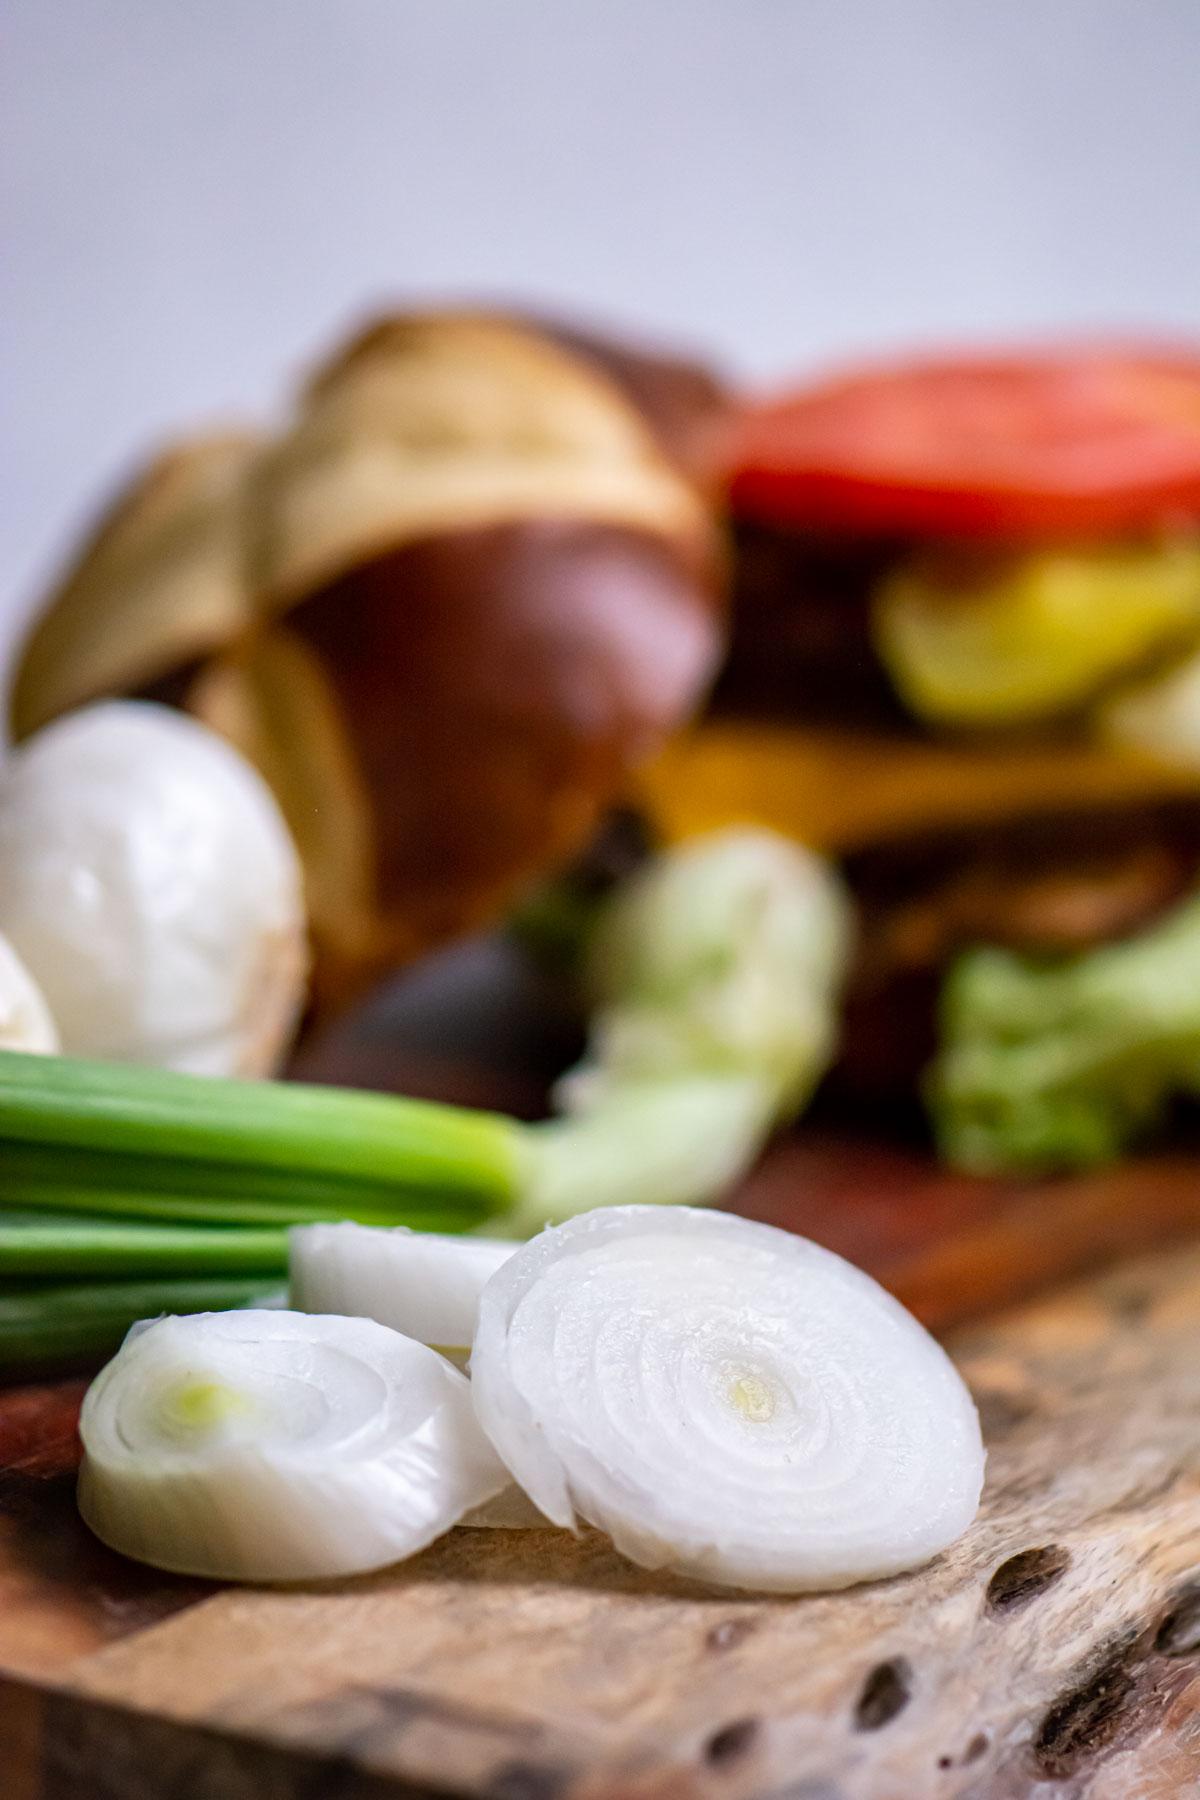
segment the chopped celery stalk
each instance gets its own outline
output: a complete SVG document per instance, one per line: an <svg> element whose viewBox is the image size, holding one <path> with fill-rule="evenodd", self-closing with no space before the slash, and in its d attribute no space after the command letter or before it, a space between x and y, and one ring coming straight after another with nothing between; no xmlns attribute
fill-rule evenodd
<svg viewBox="0 0 1200 1800"><path fill-rule="evenodd" d="M942 1048L929 1078L929 1101L939 1144L949 1161L979 1171L1069 1168L1111 1159L1158 1121L1175 1096L1200 1092L1200 902L1197 896L1133 939L1048 963L991 947L966 953L949 974L942 1000Z"/></svg>
<svg viewBox="0 0 1200 1800"><path fill-rule="evenodd" d="M133 1279L149 1275L184 1275L196 1278L229 1274L281 1276L287 1263L287 1232L282 1229L195 1227L39 1213L21 1213L0 1209L0 1279L20 1280L76 1277Z"/></svg>
<svg viewBox="0 0 1200 1800"><path fill-rule="evenodd" d="M133 1323L163 1314L187 1314L269 1303L281 1285L276 1275L184 1279L28 1284L0 1291L0 1367L14 1367L25 1363L97 1357L115 1349Z"/></svg>

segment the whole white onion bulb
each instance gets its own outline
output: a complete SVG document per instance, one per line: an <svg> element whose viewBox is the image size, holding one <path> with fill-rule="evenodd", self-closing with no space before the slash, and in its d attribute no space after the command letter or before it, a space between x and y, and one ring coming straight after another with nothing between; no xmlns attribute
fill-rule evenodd
<svg viewBox="0 0 1200 1800"><path fill-rule="evenodd" d="M126 1555L164 1569L214 1579L272 1581L332 1578L383 1567L422 1548L505 1486L508 1478L474 1418L467 1379L437 1353L370 1320L248 1310L165 1318L136 1329L87 1392L80 1427L85 1453L79 1492L80 1510L97 1537Z"/></svg>
<svg viewBox="0 0 1200 1800"><path fill-rule="evenodd" d="M271 1071L289 1041L304 993L307 964L305 920L299 861L278 807L258 773L215 734L173 710L147 703L113 702L91 706L44 729L15 750L0 776L0 926L44 993L67 1054L110 1060L144 1062L197 1074L258 1075Z"/></svg>
<svg viewBox="0 0 1200 1800"><path fill-rule="evenodd" d="M543 1233L506 1262L484 1289L471 1363L474 1400L483 1426L519 1484L553 1523L574 1528L579 1517L604 1530L630 1559L649 1568L665 1567L712 1582L776 1592L834 1588L915 1568L954 1541L975 1517L985 1461L976 1409L954 1365L927 1332L873 1280L824 1248L770 1227L710 1211L633 1206L596 1210Z"/></svg>

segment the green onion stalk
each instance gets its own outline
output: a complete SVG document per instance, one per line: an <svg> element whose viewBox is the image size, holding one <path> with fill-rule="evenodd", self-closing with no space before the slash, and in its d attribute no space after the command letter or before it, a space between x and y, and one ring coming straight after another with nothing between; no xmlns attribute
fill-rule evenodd
<svg viewBox="0 0 1200 1800"><path fill-rule="evenodd" d="M848 937L846 901L825 864L766 832L734 831L691 843L648 864L604 903L588 936L581 977L593 1011L587 1056L560 1084L557 1116L532 1126L496 1114L398 1097L290 1083L230 1081L128 1065L0 1051L0 1364L105 1353L132 1321L151 1314L258 1304L284 1285L288 1226L341 1219L454 1233L485 1229L519 1236L601 1203L713 1201L743 1173L775 1126L798 1113L829 1060Z"/></svg>

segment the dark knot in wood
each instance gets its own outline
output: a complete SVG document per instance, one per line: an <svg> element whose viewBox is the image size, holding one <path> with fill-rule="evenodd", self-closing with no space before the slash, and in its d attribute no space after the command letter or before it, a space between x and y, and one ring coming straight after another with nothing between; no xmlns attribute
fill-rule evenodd
<svg viewBox="0 0 1200 1800"><path fill-rule="evenodd" d="M1070 1563L1070 1552L1063 1546L1051 1545L1025 1549L1010 1557L996 1568L987 1584L986 1603L989 1610L1000 1613L1012 1611L1023 1606L1051 1587L1062 1575Z"/></svg>
<svg viewBox="0 0 1200 1800"><path fill-rule="evenodd" d="M759 1721L752 1716L729 1722L712 1734L705 1747L705 1755L708 1762L715 1765L723 1765L733 1761L745 1754L751 1747L759 1732Z"/></svg>
<svg viewBox="0 0 1200 1800"><path fill-rule="evenodd" d="M1074 1773L1081 1763L1107 1746L1118 1733L1125 1708L1136 1684L1132 1663L1140 1646L1127 1642L1111 1652L1079 1686L1063 1694L1046 1712L1033 1744L1034 1756L1040 1771L1059 1780Z"/></svg>
<svg viewBox="0 0 1200 1800"><path fill-rule="evenodd" d="M1166 1656L1175 1657L1190 1655L1200 1650L1200 1581L1189 1584L1176 1593L1158 1627L1154 1642L1155 1649Z"/></svg>
<svg viewBox="0 0 1200 1800"><path fill-rule="evenodd" d="M891 1722L907 1706L912 1690L912 1670L906 1658L899 1657L877 1664L867 1676L855 1707L854 1720L856 1731L876 1731Z"/></svg>

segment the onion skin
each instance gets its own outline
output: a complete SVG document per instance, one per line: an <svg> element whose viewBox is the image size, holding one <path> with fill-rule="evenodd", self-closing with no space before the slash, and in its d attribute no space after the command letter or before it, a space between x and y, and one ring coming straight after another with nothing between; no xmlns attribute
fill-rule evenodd
<svg viewBox="0 0 1200 1800"><path fill-rule="evenodd" d="M201 438L161 461L118 502L52 596L18 663L12 723L17 736L91 698L130 693L183 705L236 742L272 784L304 859L320 1003L348 999L375 974L484 922L583 845L636 766L699 704L723 650L725 552L710 506L692 480L691 421L706 417L713 383L639 358L493 314L398 314L361 333L314 375L287 429L271 442Z"/></svg>

